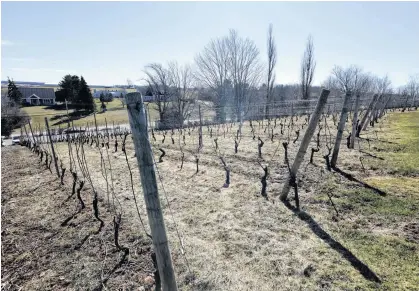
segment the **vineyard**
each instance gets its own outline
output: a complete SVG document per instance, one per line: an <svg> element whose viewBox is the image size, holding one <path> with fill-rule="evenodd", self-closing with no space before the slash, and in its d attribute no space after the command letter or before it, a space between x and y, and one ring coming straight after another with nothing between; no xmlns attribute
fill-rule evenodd
<svg viewBox="0 0 419 291"><path fill-rule="evenodd" d="M366 101L359 111L347 103L347 112L328 106L320 109L318 119L314 124L316 103L300 111L277 112L268 119L253 119L219 124L207 122L213 114L203 111L198 122L179 128L160 130L150 127L146 134L152 147L159 194L178 286L182 290L274 290L280 287L284 290L352 290L356 289L415 290L419 285L418 247L419 239L419 111L393 106L370 112ZM27 148L4 150L2 154L2 219L9 229L2 229L2 261L9 264L3 269L2 282L6 290L40 290L82 289L95 290L151 290L160 283L138 168L133 134L130 129L115 127L110 119L100 131L94 125L79 131L55 131L50 137L35 125L22 129L22 139ZM300 166L293 165L306 137L309 142ZM38 245L31 236L16 242L17 233L24 231L37 238L42 244ZM15 268L24 268L31 279L14 274ZM45 265L30 265L37 255ZM313 121L313 136L305 135ZM290 190L284 200L284 185L289 185ZM339 150L333 162L336 143ZM294 167L298 167L296 175L291 174Z"/></svg>

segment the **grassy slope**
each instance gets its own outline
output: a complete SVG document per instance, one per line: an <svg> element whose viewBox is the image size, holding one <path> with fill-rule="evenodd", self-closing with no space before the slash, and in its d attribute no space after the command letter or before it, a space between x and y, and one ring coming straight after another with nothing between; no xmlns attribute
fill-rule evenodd
<svg viewBox="0 0 419 291"><path fill-rule="evenodd" d="M359 179L368 184L385 192L384 196L378 195L376 191L359 187L355 184L342 183L339 177L331 177L321 185L321 193L313 200L325 203L330 200L326 193L331 195L340 215L344 217L345 223L339 223L339 227L331 226L337 235L352 252L373 270L384 282L380 285L365 282L359 275L339 265L334 265L332 275L326 270L329 266L325 266L324 273L332 277L340 288L352 290L357 287L363 289L374 290L378 289L387 290L417 290L419 283L419 258L418 237L419 225L416 224L416 235L406 228L412 228L419 220L419 112L411 112L403 114L397 113L390 115L384 130L377 133L378 140L371 141L371 153L383 159L372 158L365 159L364 163L367 170L374 169L378 174L362 179L363 174L359 173Z"/></svg>
<svg viewBox="0 0 419 291"><path fill-rule="evenodd" d="M163 147L167 153L163 163L158 164L177 224L182 234L191 266L199 281L196 286L187 286L187 269L183 257L180 253L178 240L172 219L168 212L166 202L162 201L174 260L179 282L182 290L296 290L300 288L307 290L327 289L332 290L417 290L419 274L418 235L414 233L414 223L419 220L418 163L409 165L411 159L417 158L417 133L419 129L419 112L391 113L374 128L370 128L363 136L370 138L370 145L363 139L359 144L368 155L355 150L348 150L343 142L338 164L360 182L351 181L335 172L329 173L324 170L324 163L320 154L315 156L315 164L299 174L303 175L300 196L303 211L298 216L278 202L266 201L259 197L261 170L256 161L257 141L252 140L247 122L243 129L246 136L240 143L239 154L233 154L235 125L223 139L221 129L218 142L221 150L232 170L232 183L228 189L219 188L224 181L224 171L214 154L213 141L205 127L204 146L200 156L200 172L195 174L194 155L197 143L196 130L186 136L184 169L179 171L180 155L178 143L172 145L169 135L163 145L161 132L156 132L155 155L159 156L158 147ZM287 169L282 165L283 153L280 149L270 170L268 189L269 197L280 191ZM112 154L116 191L123 194L130 187L123 155L119 152ZM256 125L256 129L265 141L263 152L267 163L277 147L277 142L272 143ZM91 168L100 169L100 157L97 150L92 149L87 152ZM378 283L368 280L359 271L365 268L376 275L383 283ZM127 150L130 157L131 169L136 167L132 144L128 139ZM95 181L103 189L107 188L98 170L93 173ZM63 159L68 151L66 144L57 147ZM290 157L294 158L298 143L290 146ZM138 173L134 171L135 186L140 188ZM331 196L339 215L335 212L327 194ZM361 169L359 158L363 157L365 171ZM276 130L278 138L283 141L277 126ZM126 209L127 213L135 214L134 209ZM361 183L367 183L371 188L364 188Z"/></svg>

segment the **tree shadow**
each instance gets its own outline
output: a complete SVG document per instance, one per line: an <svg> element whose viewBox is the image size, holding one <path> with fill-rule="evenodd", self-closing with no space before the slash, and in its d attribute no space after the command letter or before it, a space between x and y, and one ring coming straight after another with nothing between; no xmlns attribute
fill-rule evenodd
<svg viewBox="0 0 419 291"><path fill-rule="evenodd" d="M390 144L394 144L398 145L400 144L396 142L386 141L388 140L383 140L375 138L368 138L358 137L362 140L376 141L378 142Z"/></svg>
<svg viewBox="0 0 419 291"><path fill-rule="evenodd" d="M384 158L374 155L363 150L359 150L360 152L370 157L375 158L381 160L385 160Z"/></svg>
<svg viewBox="0 0 419 291"><path fill-rule="evenodd" d="M366 279L374 282L381 283L380 279L368 266L357 258L351 251L346 248L340 243L331 237L327 232L323 230L320 226L309 214L304 211L299 211L295 206L291 205L289 201L283 201L284 205L295 214L298 218L306 223L316 236L323 240L326 243L334 250L339 253Z"/></svg>
<svg viewBox="0 0 419 291"><path fill-rule="evenodd" d="M337 173L341 175L347 179L353 182L355 182L368 189L373 191L381 196L385 196L388 194L382 190L381 190L355 178L352 174L345 172L337 167L336 167L332 169Z"/></svg>

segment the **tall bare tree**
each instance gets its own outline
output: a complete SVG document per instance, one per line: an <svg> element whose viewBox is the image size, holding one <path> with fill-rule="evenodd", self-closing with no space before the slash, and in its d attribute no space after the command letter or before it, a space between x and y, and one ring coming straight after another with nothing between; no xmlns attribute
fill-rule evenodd
<svg viewBox="0 0 419 291"><path fill-rule="evenodd" d="M226 40L229 53L229 69L231 78L233 85L235 114L238 121L242 122L244 113L249 110L250 101L252 96L256 91L255 88L257 88L259 84L263 68L262 67L259 60L259 51L254 42L246 37L246 39L239 37L237 30L231 30Z"/></svg>
<svg viewBox="0 0 419 291"><path fill-rule="evenodd" d="M166 122L166 114L168 110L169 105L169 101L171 97L169 88L170 84L170 78L168 69L164 68L162 64L156 63L151 64L147 65L144 71L146 75L146 79L145 79L153 93L158 109L160 121L162 123Z"/></svg>
<svg viewBox="0 0 419 291"><path fill-rule="evenodd" d="M276 63L277 53L276 49L276 45L274 41L273 32L273 27L271 23L268 30L267 51L268 59L267 90L266 99L265 118L269 118L270 113L269 109L272 103L273 96L273 92L275 79L275 75L274 71Z"/></svg>
<svg viewBox="0 0 419 291"><path fill-rule="evenodd" d="M181 66L176 62L172 62L168 64L169 81L170 86L169 89L171 91L170 96L172 96L172 112L174 116L175 120L174 121L180 126L182 126L184 121L189 117L193 108L197 94L197 90L194 81L194 76L191 67L188 65Z"/></svg>
<svg viewBox="0 0 419 291"><path fill-rule="evenodd" d="M410 76L409 79L408 83L406 87L408 94L411 99L411 103L410 107L414 107L417 106L415 101L419 94L419 74L415 76L414 75Z"/></svg>
<svg viewBox="0 0 419 291"><path fill-rule="evenodd" d="M201 83L203 85L209 88L214 96L214 105L216 113L216 118L218 122L226 122L226 115L227 93L227 89L229 74L229 52L227 44L227 40L224 36L210 41L210 43L206 45L202 52L195 57L195 62L198 69L196 73L196 77Z"/></svg>
<svg viewBox="0 0 419 291"><path fill-rule="evenodd" d="M310 98L311 88L312 83L316 66L316 63L314 59L314 49L313 40L310 34L307 40L306 47L303 57L301 65L301 87L302 99L307 100Z"/></svg>

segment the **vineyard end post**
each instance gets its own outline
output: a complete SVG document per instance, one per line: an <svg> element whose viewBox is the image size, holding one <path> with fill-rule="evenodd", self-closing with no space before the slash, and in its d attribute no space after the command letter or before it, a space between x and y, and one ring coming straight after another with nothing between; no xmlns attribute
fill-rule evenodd
<svg viewBox="0 0 419 291"><path fill-rule="evenodd" d="M164 221L160 203L152 150L148 137L145 109L141 93L134 92L126 94L126 106L128 113L130 126L131 128L135 151L141 179L141 183L147 211L157 262L159 272L162 283L163 290L171 290L176 291L177 287L175 277Z"/></svg>
<svg viewBox="0 0 419 291"><path fill-rule="evenodd" d="M51 145L51 149L53 157L53 159L56 171L58 177L60 177L60 174L57 161L57 157L56 156L54 147L50 132L50 130L47 117L45 117L45 123L47 130L48 137L50 145Z"/></svg>
<svg viewBox="0 0 419 291"><path fill-rule="evenodd" d="M330 90L323 89L320 96L315 109L312 115L308 126L301 143L299 149L292 166L290 170L289 176L284 185L280 197L280 199L284 201L287 197L291 186L292 179L296 177L299 168L303 160L309 144L312 137L315 131L323 110L326 104L328 97L330 93Z"/></svg>

